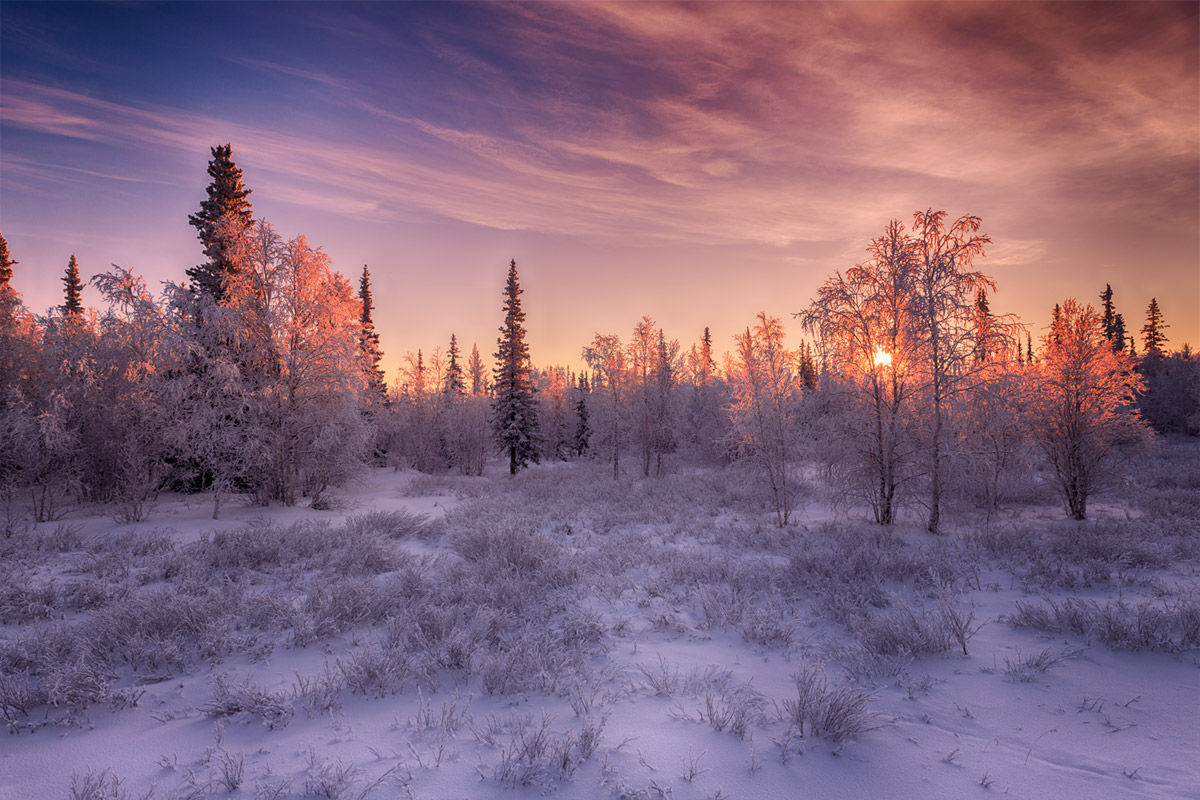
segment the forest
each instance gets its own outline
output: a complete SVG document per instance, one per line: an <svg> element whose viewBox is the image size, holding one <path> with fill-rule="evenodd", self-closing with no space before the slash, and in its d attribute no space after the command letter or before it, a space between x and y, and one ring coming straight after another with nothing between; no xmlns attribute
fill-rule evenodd
<svg viewBox="0 0 1200 800"><path fill-rule="evenodd" d="M474 342L468 355L453 334L446 346L406 353L393 381L384 375L368 266L354 285L301 235L287 240L266 221L256 219L230 145L213 147L206 200L191 218L206 260L156 296L135 272L116 266L89 281L104 306L86 306L75 256L65 268L63 304L36 316L9 285L16 261L0 238L0 389L6 397L0 427L0 477L8 533L26 517L53 521L75 502L107 503L122 517L139 520L163 489L205 494L217 519L223 499L235 495L263 504L328 506L345 484L370 465L477 476L502 452L512 473L529 463L586 460L610 464L615 480L625 472L647 477L686 466L722 466L753 475L745 485L785 526L796 503L798 464L816 467L844 505L867 504L876 522L890 525L900 508L920 508L935 533L946 502L990 510L1026 494L1046 469L1070 517L1085 519L1089 499L1121 478L1121 466L1163 434L1200 435L1200 360L1188 345L1172 352L1157 301L1151 298L1139 341L1105 285L1098 310L1082 299L1055 302L1051 327L1036 334L1018 320L989 310L993 280L973 265L991 241L970 214L953 220L943 211L916 212L909 227L895 219L872 242L863 262L832 274L792 322L804 337L789 347L783 320L760 313L722 355L706 328L694 344L682 345L645 315L626 337L600 332L580 350L587 369L534 365L527 347L516 260L510 263L492 369Z"/></svg>
<svg viewBox="0 0 1200 800"><path fill-rule="evenodd" d="M9 283L22 264L0 236L0 717L10 734L0 755L0 779L21 797L102 800L201 798L511 797L716 798L798 795L956 798L987 789L1027 796L1180 796L1194 790L1196 652L1200 651L1200 355L1172 344L1155 298L1140 329L1119 310L1111 286L1080 287L1081 298L1049 299L1053 322L1041 332L989 307L997 283L980 269L990 240L979 217L928 209L887 223L857 265L836 267L787 320L762 312L722 351L707 329L683 344L646 315L625 335L603 332L580 344L580 368L534 365L517 260L496 267L496 344L449 342L403 354L397 375L385 375L369 267L350 280L301 234L289 239L256 217L230 144L212 147L206 198L192 217L204 261L156 293L133 271L116 265L83 284L74 255L66 265L63 305L34 314Z"/></svg>

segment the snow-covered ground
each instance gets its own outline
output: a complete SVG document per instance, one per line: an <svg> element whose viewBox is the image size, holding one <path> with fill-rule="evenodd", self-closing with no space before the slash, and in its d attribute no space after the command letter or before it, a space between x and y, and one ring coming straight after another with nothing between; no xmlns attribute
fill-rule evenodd
<svg viewBox="0 0 1200 800"><path fill-rule="evenodd" d="M12 734L0 738L0 798L495 798L552 795L567 798L975 797L993 792L1028 798L1200 797L1200 526L1193 467L1183 479L1160 476L1079 524L1062 521L1057 508L1032 506L983 522L959 512L949 535L930 537L915 523L884 530L855 515L831 516L813 486L794 526L776 530L729 470L686 471L659 479L612 481L600 466L547 464L511 478L435 478L378 470L344 493L335 512L225 504L218 523L204 499L165 495L144 522L123 525L87 508L0 540L0 709Z"/></svg>

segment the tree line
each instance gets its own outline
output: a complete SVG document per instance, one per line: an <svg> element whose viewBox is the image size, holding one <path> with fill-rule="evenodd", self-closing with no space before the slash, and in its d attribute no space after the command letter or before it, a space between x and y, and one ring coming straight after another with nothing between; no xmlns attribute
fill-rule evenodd
<svg viewBox="0 0 1200 800"><path fill-rule="evenodd" d="M1200 435L1200 359L1186 347L1169 353L1162 314L1151 300L1139 355L1107 285L1099 309L1069 298L1058 305L1040 342L1013 317L993 314L988 303L996 283L973 266L990 242L976 216L951 219L942 211L916 212L908 226L895 219L870 243L865 261L829 276L807 307L794 314L807 338L789 348L782 320L761 313L718 358L708 329L686 349L647 316L636 322L629 337L600 332L580 351L586 370L532 365L516 261L510 262L503 290L502 320L490 375L476 344L465 358L454 334L445 349L405 354L396 381L385 380L368 268L364 265L356 289L303 235L286 240L254 212L230 145L212 147L206 199L190 218L206 259L155 297L137 274L117 266L89 281L105 303L102 311L85 306L76 257L67 263L63 305L34 316L10 285L15 262L0 235L0 392L0 481L7 531L25 514L53 520L72 499L111 502L129 519L141 518L162 489L209 493L216 518L224 498L237 493L265 503L328 505L335 490L369 463L478 476L492 457L501 456L511 474L536 461L588 459L611 466L612 474L658 475L673 465L729 465L782 526L790 521L803 485L801 464L813 465L846 503L866 503L878 523L892 524L900 507L920 507L936 533L948 498L991 510L1022 495L1039 468L1050 474L1070 516L1083 519L1089 498L1114 478L1121 459L1148 441L1152 430Z"/></svg>

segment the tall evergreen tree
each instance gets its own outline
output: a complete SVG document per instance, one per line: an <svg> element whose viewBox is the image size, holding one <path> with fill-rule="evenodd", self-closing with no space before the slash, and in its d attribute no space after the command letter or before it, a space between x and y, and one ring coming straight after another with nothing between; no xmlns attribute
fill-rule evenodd
<svg viewBox="0 0 1200 800"><path fill-rule="evenodd" d="M378 334L373 326L372 313L374 308L368 266L364 265L360 281L359 295L361 306L360 321L359 346L368 379L368 384L372 395L382 398L386 396L386 379L380 364L382 357Z"/></svg>
<svg viewBox="0 0 1200 800"><path fill-rule="evenodd" d="M12 267L19 263L11 258L8 246L6 241L2 234L0 234L0 290L9 286L13 274Z"/></svg>
<svg viewBox="0 0 1200 800"><path fill-rule="evenodd" d="M1125 323L1122 313L1114 313L1113 334L1110 339L1113 351L1117 353L1124 352L1127 346L1127 341Z"/></svg>
<svg viewBox="0 0 1200 800"><path fill-rule="evenodd" d="M701 341L701 351L700 349L702 383L707 385L711 379L715 369L712 346L712 339L709 327L707 325L704 329Z"/></svg>
<svg viewBox="0 0 1200 800"><path fill-rule="evenodd" d="M511 475L532 461L537 462L539 430L531 364L524 326L525 315L521 308L519 284L515 259L510 262L504 294L505 323L500 329L493 373L494 387L492 422L499 444L508 452Z"/></svg>
<svg viewBox="0 0 1200 800"><path fill-rule="evenodd" d="M975 303L974 318L975 352L975 362L986 361L990 354L990 345L989 341L992 337L991 327L991 315L986 290L981 286L977 291Z"/></svg>
<svg viewBox="0 0 1200 800"><path fill-rule="evenodd" d="M573 450L577 457L583 457L587 452L589 447L591 432L587 402L587 396L590 392L586 375L580 374L576 390L577 395L576 410L576 427L574 435Z"/></svg>
<svg viewBox="0 0 1200 800"><path fill-rule="evenodd" d="M1099 296L1102 302L1101 328L1104 338L1109 341L1113 341L1115 337L1116 315L1113 302L1113 292L1110 284L1106 284L1105 290Z"/></svg>
<svg viewBox="0 0 1200 800"><path fill-rule="evenodd" d="M477 344L473 347L468 363L468 373L471 383L471 394L474 396L480 396L485 394L487 390L487 384L485 372Z"/></svg>
<svg viewBox="0 0 1200 800"><path fill-rule="evenodd" d="M65 288L65 301L61 308L64 314L79 315L84 311L81 299L82 285L78 270L76 255L72 253L63 280Z"/></svg>
<svg viewBox="0 0 1200 800"><path fill-rule="evenodd" d="M459 362L460 354L455 334L452 333L448 353L448 361L444 383L444 392L449 395L462 395L464 391L463 369Z"/></svg>
<svg viewBox="0 0 1200 800"><path fill-rule="evenodd" d="M1147 310L1147 321L1141 331L1143 335L1143 349L1147 354L1160 352L1161 346L1168 341L1163 329L1170 326L1162 322L1162 316L1155 297L1153 297Z"/></svg>
<svg viewBox="0 0 1200 800"><path fill-rule="evenodd" d="M208 262L186 270L195 294L205 294L220 303L224 298L226 277L237 272L237 266L231 257L232 239L246 233L252 224L251 205L247 198L251 191L243 185L242 171L232 159L232 149L230 144L216 146L211 149L212 157L206 170L212 181L207 188L207 199L201 202L200 212L189 216L189 223L196 228Z"/></svg>

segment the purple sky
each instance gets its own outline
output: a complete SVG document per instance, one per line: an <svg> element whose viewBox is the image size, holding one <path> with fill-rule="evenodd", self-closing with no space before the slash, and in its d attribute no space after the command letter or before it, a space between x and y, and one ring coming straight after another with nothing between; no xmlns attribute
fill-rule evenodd
<svg viewBox="0 0 1200 800"><path fill-rule="evenodd" d="M0 227L19 263L13 283L35 312L61 302L61 275L73 251L86 278L117 262L156 282L181 279L202 253L187 219L203 198L210 145L232 141L257 214L287 236L303 233L353 279L369 263L390 380L404 351L445 347L453 331L467 351L494 352L507 262L518 259L535 364L571 363L596 332L628 334L640 316L649 314L686 347L709 325L722 351L760 309L784 318L795 342L800 332L788 315L803 308L829 272L851 266L888 221L928 207L978 215L995 243L978 266L998 280L992 310L1018 313L1039 335L1053 305L1070 295L1094 304L1106 282L1137 340L1151 296L1158 297L1171 345L1200 344L1200 62L1197 3L707 4L123 4L5 3L0 8Z"/></svg>

